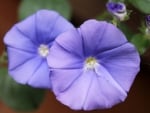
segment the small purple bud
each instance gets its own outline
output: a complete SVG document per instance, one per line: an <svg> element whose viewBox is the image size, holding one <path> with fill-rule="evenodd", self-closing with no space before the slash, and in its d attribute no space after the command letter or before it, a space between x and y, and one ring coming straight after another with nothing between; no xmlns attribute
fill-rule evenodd
<svg viewBox="0 0 150 113"><path fill-rule="evenodd" d="M127 12L126 7L124 3L119 2L115 3L117 2L108 2L106 5L107 9L109 12L110 13L114 16L121 21L125 20L126 15L127 17Z"/></svg>
<svg viewBox="0 0 150 113"><path fill-rule="evenodd" d="M150 15L147 15L145 19L147 27L150 29Z"/></svg>
<svg viewBox="0 0 150 113"><path fill-rule="evenodd" d="M150 15L147 15L145 18L146 25L145 34L149 36L150 34Z"/></svg>

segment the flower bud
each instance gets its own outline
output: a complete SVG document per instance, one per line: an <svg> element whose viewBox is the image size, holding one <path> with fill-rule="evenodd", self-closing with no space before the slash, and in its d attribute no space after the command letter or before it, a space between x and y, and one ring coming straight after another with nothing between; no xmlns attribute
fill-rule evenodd
<svg viewBox="0 0 150 113"><path fill-rule="evenodd" d="M150 15L147 15L145 19L146 25L146 32L145 30L146 34L147 35L149 36L150 34Z"/></svg>
<svg viewBox="0 0 150 113"><path fill-rule="evenodd" d="M147 27L150 28L150 15L147 15L145 19Z"/></svg>
<svg viewBox="0 0 150 113"><path fill-rule="evenodd" d="M115 3L117 2L108 2L106 5L107 9L109 12L111 14L118 19L118 20L123 21L125 20L127 16L127 12L126 7L124 3L119 2Z"/></svg>

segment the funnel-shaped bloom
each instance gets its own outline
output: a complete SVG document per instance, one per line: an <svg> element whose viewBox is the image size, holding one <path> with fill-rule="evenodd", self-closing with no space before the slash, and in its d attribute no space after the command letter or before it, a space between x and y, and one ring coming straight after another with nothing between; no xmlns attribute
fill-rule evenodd
<svg viewBox="0 0 150 113"><path fill-rule="evenodd" d="M57 13L53 11L43 10L41 10L36 13L30 16L21 22L13 26L4 37L4 43L6 44L7 48L8 55L9 71L10 74L18 83L31 85L31 86L35 87L50 88L51 84L49 78L49 69L47 63L46 58L49 53L49 49L51 46L56 37L61 33L73 27L70 23Z"/></svg>
<svg viewBox="0 0 150 113"><path fill-rule="evenodd" d="M134 46L128 42L122 32L113 25L104 21L100 22L95 20L88 20L77 29L73 29L66 32L58 36L58 37L52 47L50 53L47 58L48 60L48 64L51 68L52 72L51 76L52 88L56 96L59 101L73 109L79 110L80 109L89 110L98 109L109 108L118 103L124 101L136 75L139 70L140 59L138 54Z"/></svg>

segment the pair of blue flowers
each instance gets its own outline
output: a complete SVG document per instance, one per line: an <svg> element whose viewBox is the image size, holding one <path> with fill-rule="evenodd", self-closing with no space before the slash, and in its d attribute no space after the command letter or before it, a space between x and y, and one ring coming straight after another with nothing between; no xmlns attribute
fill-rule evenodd
<svg viewBox="0 0 150 113"><path fill-rule="evenodd" d="M123 33L113 25L105 21L89 20L85 22L78 28L74 28L73 25L66 20L55 11L41 10L27 18L21 22L13 26L4 37L4 42L7 46L9 69L9 73L13 79L22 84L27 84L33 87L48 88L52 90L56 96L59 101L73 109L78 110L82 109L87 110L109 108L118 103L124 101L131 86L139 69L140 60L139 55L134 46L128 42Z"/></svg>

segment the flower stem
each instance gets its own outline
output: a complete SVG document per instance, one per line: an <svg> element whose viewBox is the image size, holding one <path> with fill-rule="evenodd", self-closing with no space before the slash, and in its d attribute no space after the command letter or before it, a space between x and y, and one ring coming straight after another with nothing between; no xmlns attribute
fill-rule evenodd
<svg viewBox="0 0 150 113"><path fill-rule="evenodd" d="M118 24L118 20L114 17L112 21L112 25L113 23L117 28Z"/></svg>
<svg viewBox="0 0 150 113"><path fill-rule="evenodd" d="M2 65L6 63L7 61L7 53L4 51L0 57L0 65Z"/></svg>

